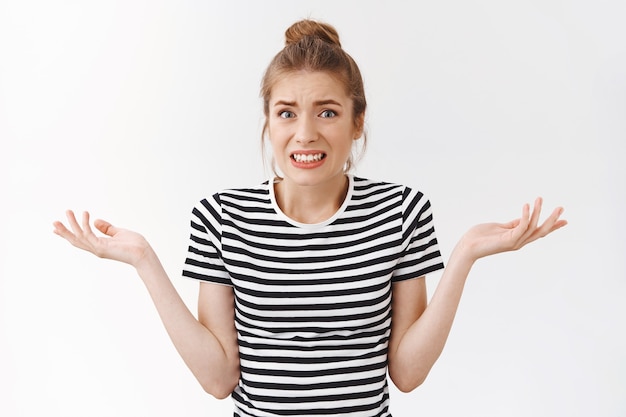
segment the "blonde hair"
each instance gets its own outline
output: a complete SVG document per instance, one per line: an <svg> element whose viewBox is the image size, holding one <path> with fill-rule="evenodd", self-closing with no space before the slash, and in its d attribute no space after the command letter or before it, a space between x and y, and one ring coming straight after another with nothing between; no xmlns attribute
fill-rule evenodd
<svg viewBox="0 0 626 417"><path fill-rule="evenodd" d="M365 96L363 83L360 71L353 58L342 49L338 34L334 26L312 20L306 19L293 24L285 31L285 47L273 57L262 79L260 94L262 98L265 118L261 136L262 144L268 130L269 102L272 89L278 80L286 74L303 70L313 72L327 72L344 85L347 95L351 98L353 105L353 121L356 128L363 131L363 143L361 149L364 150L366 142L366 135L363 128L363 121L367 103ZM355 163L351 156L346 164L345 172L349 171ZM274 165L272 161L272 168L276 174Z"/></svg>

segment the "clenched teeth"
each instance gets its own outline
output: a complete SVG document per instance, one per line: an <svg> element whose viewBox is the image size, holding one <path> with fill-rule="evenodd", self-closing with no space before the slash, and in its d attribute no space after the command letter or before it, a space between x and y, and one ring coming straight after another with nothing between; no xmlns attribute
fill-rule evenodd
<svg viewBox="0 0 626 417"><path fill-rule="evenodd" d="M325 157L325 153L319 153L317 154L293 154L292 157L296 162L305 163L315 162L319 161Z"/></svg>

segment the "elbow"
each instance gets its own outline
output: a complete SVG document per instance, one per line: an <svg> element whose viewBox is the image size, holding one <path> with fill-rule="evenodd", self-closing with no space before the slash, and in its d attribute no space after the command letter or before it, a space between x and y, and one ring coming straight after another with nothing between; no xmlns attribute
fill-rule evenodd
<svg viewBox="0 0 626 417"><path fill-rule="evenodd" d="M225 399L226 398L231 394L234 389L234 387L231 389L219 387L218 388L212 387L204 387L203 385L204 390L215 398L219 400Z"/></svg>
<svg viewBox="0 0 626 417"><path fill-rule="evenodd" d="M411 392L421 385L425 381L429 371L422 372L418 372L413 374L408 374L405 372L390 372L390 377L393 383L400 392L407 393Z"/></svg>
<svg viewBox="0 0 626 417"><path fill-rule="evenodd" d="M232 383L232 381L214 381L210 383L205 382L201 382L201 386L205 392L211 395L215 398L220 400L226 398L230 395L237 385L237 383Z"/></svg>
<svg viewBox="0 0 626 417"><path fill-rule="evenodd" d="M391 379L398 390L404 393L409 393L411 392L418 387L423 383L424 379L410 382L408 381L398 381Z"/></svg>
<svg viewBox="0 0 626 417"><path fill-rule="evenodd" d="M236 372L230 372L229 375L224 375L220 378L203 378L205 379L198 378L198 381L205 392L220 400L229 397L239 383L239 370L238 367Z"/></svg>

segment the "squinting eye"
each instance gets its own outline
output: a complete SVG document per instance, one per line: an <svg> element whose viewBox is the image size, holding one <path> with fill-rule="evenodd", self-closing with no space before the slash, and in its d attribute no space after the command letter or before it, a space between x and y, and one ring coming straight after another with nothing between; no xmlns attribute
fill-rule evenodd
<svg viewBox="0 0 626 417"><path fill-rule="evenodd" d="M293 112L289 111L283 111L279 112L279 117L287 119L287 118L291 118L295 117L295 114Z"/></svg>
<svg viewBox="0 0 626 417"><path fill-rule="evenodd" d="M336 113L334 111L330 110L324 110L320 115L320 117L324 118L328 118L335 117L336 115Z"/></svg>

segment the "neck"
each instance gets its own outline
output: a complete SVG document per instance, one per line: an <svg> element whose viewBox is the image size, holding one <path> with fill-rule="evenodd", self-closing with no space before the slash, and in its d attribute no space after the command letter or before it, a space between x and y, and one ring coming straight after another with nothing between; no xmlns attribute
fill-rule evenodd
<svg viewBox="0 0 626 417"><path fill-rule="evenodd" d="M274 188L276 197L276 202L285 215L299 223L310 224L320 223L332 217L339 209L342 205L348 192L349 180L347 176L341 175L335 180L316 185L303 185L295 184L286 179L280 181L274 184Z"/></svg>

